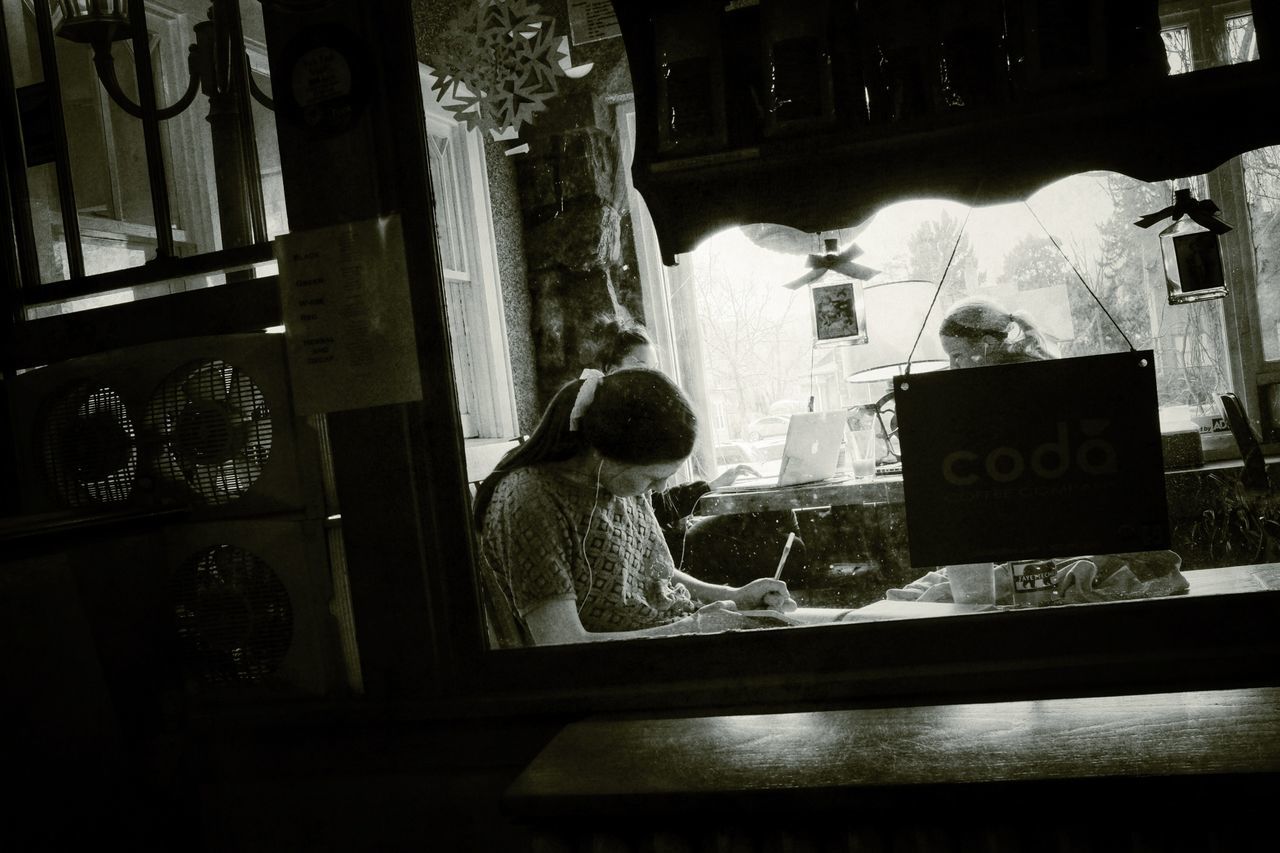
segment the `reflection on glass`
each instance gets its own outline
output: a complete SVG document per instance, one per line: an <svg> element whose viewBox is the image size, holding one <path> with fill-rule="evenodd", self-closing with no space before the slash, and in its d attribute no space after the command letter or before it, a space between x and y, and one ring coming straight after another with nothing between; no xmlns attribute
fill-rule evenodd
<svg viewBox="0 0 1280 853"><path fill-rule="evenodd" d="M99 79L90 45L53 34L49 57L42 54L35 2L4 4L9 63L18 87L40 85L56 71L58 87L49 100L61 100L70 168L70 186L60 186L54 167L36 164L27 170L31 217L41 282L63 281L75 273L69 260L60 205L60 190L74 192L84 274L90 276L139 266L156 256L164 235L157 235L150 170L143 122L117 104ZM254 239L274 236L288 229L273 111L254 99L241 108L251 113L257 152L247 151L249 182L259 181L265 208L265 223L255 201L231 213L219 206L219 152L229 150L225 129L219 147L212 132L210 99L202 93L191 104L159 121L159 154L165 176L173 253L182 258L226 248L222 231L230 221L229 243L243 244L241 220L252 219ZM195 28L211 14L207 3L184 2L175 4L146 4L147 42L157 107L181 106L190 81L189 53L196 40ZM255 91L271 92L260 3L239 2L246 58ZM123 98L140 104L138 60L130 40L116 42L112 49L113 69ZM261 168L254 176L254 160Z"/></svg>
<svg viewBox="0 0 1280 853"><path fill-rule="evenodd" d="M1093 173L1067 178L1038 192L1027 202L972 209L948 200L915 200L886 207L858 231L857 242L867 250L860 261L883 272L867 282L867 319L869 344L815 350L810 298L781 286L805 272L805 250L788 253L754 244L741 229L729 229L707 240L686 259L696 293L705 372L713 410L703 422L717 424L716 444L782 439L761 434L761 420L805 410L812 396L815 411L871 403L888 390L891 374L876 382L847 381L857 373L880 365L889 350L904 356L916 346L915 360L940 358L935 327L950 305L967 296L985 296L1013 310L1031 311L1067 357L1122 351L1132 346L1155 349L1163 420L1182 423L1213 411L1216 393L1230 389L1221 304L1168 305L1157 235L1132 225L1141 214L1169 203L1169 185L1148 184L1110 173ZM754 449L767 459L769 447Z"/></svg>
<svg viewBox="0 0 1280 853"><path fill-rule="evenodd" d="M1242 158L1255 262L1256 280L1256 304L1264 359L1269 361L1280 360L1280 147L1273 146L1246 153Z"/></svg>

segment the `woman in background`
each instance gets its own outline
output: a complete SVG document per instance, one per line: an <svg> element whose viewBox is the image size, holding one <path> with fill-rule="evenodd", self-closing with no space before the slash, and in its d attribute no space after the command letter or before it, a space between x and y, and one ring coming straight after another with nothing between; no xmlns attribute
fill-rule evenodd
<svg viewBox="0 0 1280 853"><path fill-rule="evenodd" d="M763 627L761 621L736 610L793 610L795 605L782 581L763 577L738 587L711 585L676 569L647 497L679 469L695 445L697 420L685 395L659 371L624 367L607 376L591 369L559 390L530 439L509 453L476 491L475 514L484 566L491 571L529 642L543 644Z"/></svg>
<svg viewBox="0 0 1280 853"><path fill-rule="evenodd" d="M624 368L633 367L660 370L657 351L645 326L635 322L602 315L597 322L595 358L600 370L607 375ZM672 552L679 558L683 549L687 518L692 515L699 499L710 491L731 485L739 476L759 474L750 465L740 464L727 469L711 481L695 480L659 491L654 491L652 497L654 510Z"/></svg>
<svg viewBox="0 0 1280 853"><path fill-rule="evenodd" d="M991 300L983 298L972 298L958 302L948 311L939 328L940 342L950 359L952 369L1053 359L1059 355L1056 345L1025 312L1010 312Z"/></svg>

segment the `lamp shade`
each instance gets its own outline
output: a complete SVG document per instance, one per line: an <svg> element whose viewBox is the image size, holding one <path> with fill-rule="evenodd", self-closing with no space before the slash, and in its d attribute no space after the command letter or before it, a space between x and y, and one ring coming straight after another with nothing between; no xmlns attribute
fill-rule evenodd
<svg viewBox="0 0 1280 853"><path fill-rule="evenodd" d="M885 381L905 372L909 355L912 373L946 368L949 360L939 341L938 330L943 312L939 305L930 306L937 288L937 283L920 279L866 284L863 291L868 343L849 347L845 355L849 371L848 382L872 382ZM916 351L911 355L913 343Z"/></svg>
<svg viewBox="0 0 1280 853"><path fill-rule="evenodd" d="M71 41L86 43L109 42L131 37L131 31L128 0L49 0L56 35Z"/></svg>

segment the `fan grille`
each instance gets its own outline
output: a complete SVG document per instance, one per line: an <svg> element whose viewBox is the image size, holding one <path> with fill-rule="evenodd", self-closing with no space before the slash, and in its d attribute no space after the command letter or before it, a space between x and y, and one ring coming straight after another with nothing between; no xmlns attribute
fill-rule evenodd
<svg viewBox="0 0 1280 853"><path fill-rule="evenodd" d="M115 390L107 386L85 384L76 387L59 397L42 423L42 454L46 474L60 502L70 507L123 503L129 499L137 477L138 453L135 428L122 398Z"/></svg>
<svg viewBox="0 0 1280 853"><path fill-rule="evenodd" d="M184 369L162 385L149 410L148 424L163 436L164 448L157 461L161 475L184 483L207 503L218 505L230 503L246 493L261 476L270 456L272 441L271 411L265 396L254 381L239 368L217 359Z"/></svg>
<svg viewBox="0 0 1280 853"><path fill-rule="evenodd" d="M223 544L205 548L180 566L174 581L176 630L187 652L186 666L209 685L257 684L277 671L289 649L293 634L294 618L287 590L271 567L259 557L237 546Z"/></svg>

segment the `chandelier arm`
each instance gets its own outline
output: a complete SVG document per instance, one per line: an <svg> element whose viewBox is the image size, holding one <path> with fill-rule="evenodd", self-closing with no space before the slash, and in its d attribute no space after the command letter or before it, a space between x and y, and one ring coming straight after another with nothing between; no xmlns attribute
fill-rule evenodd
<svg viewBox="0 0 1280 853"><path fill-rule="evenodd" d="M253 99L269 110L274 111L275 107L273 99L259 88L254 79L251 69L248 69L249 73L246 74L249 92Z"/></svg>
<svg viewBox="0 0 1280 853"><path fill-rule="evenodd" d="M125 94L120 85L116 74L112 52L112 41L94 41L93 46L93 62L99 79L107 93L116 104L129 115L142 120L144 114L141 106L135 103Z"/></svg>
<svg viewBox="0 0 1280 853"><path fill-rule="evenodd" d="M189 107L200 90L200 80L197 70L197 47L194 43L189 49L188 58L188 72L189 78L187 88L181 97L172 105L157 111L157 119L163 121L177 116Z"/></svg>
<svg viewBox="0 0 1280 853"><path fill-rule="evenodd" d="M142 119L144 115L143 108L131 100L121 87L115 68L112 52L112 42L108 41L94 42L93 51L93 60L98 77L108 95L121 109L134 118ZM187 88L181 97L171 106L157 110L156 116L158 120L166 120L175 117L188 108L200 90L200 82L195 71L195 46L193 45L188 57L188 68L189 78Z"/></svg>

